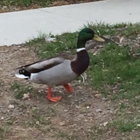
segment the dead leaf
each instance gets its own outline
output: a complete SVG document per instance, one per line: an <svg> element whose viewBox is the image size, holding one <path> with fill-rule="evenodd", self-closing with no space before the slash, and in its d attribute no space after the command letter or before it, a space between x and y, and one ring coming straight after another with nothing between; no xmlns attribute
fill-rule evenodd
<svg viewBox="0 0 140 140"><path fill-rule="evenodd" d="M31 98L30 97L29 93L25 93L27 94L24 94L22 98L23 100L27 99Z"/></svg>
<svg viewBox="0 0 140 140"><path fill-rule="evenodd" d="M105 126L109 123L107 122L105 122L104 121L103 126Z"/></svg>
<svg viewBox="0 0 140 140"><path fill-rule="evenodd" d="M121 37L119 42L122 43L124 39L124 37Z"/></svg>

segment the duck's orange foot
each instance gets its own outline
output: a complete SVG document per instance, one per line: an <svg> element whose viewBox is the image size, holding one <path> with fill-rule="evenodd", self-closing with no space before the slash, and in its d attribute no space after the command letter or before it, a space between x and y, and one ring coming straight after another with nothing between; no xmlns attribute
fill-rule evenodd
<svg viewBox="0 0 140 140"><path fill-rule="evenodd" d="M56 96L58 97L54 97L48 98L48 99L53 102L57 102L57 101L61 100L62 97L60 96Z"/></svg>
<svg viewBox="0 0 140 140"><path fill-rule="evenodd" d="M63 85L66 90L68 93L72 93L73 92L73 88L68 84L64 84L66 85Z"/></svg>
<svg viewBox="0 0 140 140"><path fill-rule="evenodd" d="M51 88L49 86L48 90L47 99L48 99L53 102L57 102L57 101L61 100L62 97L61 96L53 97L52 96Z"/></svg>

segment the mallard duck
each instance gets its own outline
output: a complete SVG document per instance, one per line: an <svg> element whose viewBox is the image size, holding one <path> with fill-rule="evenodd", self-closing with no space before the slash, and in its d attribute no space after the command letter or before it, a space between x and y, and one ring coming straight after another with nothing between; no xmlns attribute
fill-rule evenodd
<svg viewBox="0 0 140 140"><path fill-rule="evenodd" d="M76 55L69 55L67 54L63 55L59 55L40 61L20 67L15 70L15 76L19 78L27 79L33 82L41 84L45 84L48 85L48 90L47 97L50 101L55 102L61 100L61 96L53 97L52 94L52 88L55 86L63 85L67 92L71 93L73 91L71 86L67 83L69 83L74 80L79 76L88 68L89 64L89 57L87 52L85 48L85 45L87 41L92 39L97 41L104 42L104 39L96 35L95 35L94 31L89 28L83 28L85 29L81 30L78 36L77 44Z"/></svg>

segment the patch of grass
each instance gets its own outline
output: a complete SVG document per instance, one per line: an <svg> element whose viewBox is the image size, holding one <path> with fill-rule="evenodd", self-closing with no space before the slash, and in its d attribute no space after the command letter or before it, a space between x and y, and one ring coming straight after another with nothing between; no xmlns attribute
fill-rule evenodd
<svg viewBox="0 0 140 140"><path fill-rule="evenodd" d="M90 140L91 139L100 139L100 137L103 133L104 130L102 130L104 129L99 126L94 125L94 126L88 129L87 134Z"/></svg>
<svg viewBox="0 0 140 140"><path fill-rule="evenodd" d="M30 115L29 120L25 122L25 124L28 128L29 126L32 127L40 128L40 130L42 126L46 126L48 129L47 125L48 127L51 123L51 116L52 118L55 114L55 110L53 108L49 107L48 107L44 110L40 109L42 108L33 107L31 111L30 110ZM49 130L50 129L46 130L49 131Z"/></svg>
<svg viewBox="0 0 140 140"><path fill-rule="evenodd" d="M7 121L8 126L9 125L14 125L12 124L16 121L13 119L14 120L10 119L8 120Z"/></svg>
<svg viewBox="0 0 140 140"><path fill-rule="evenodd" d="M2 140L3 139L5 134L4 135L5 132L3 128L1 126L0 129L0 140Z"/></svg>
<svg viewBox="0 0 140 140"><path fill-rule="evenodd" d="M18 99L22 99L22 98L24 94L29 92L32 91L32 87L30 86L28 86L22 85L16 82L15 82L12 84L10 89L12 89L15 93L15 98Z"/></svg>
<svg viewBox="0 0 140 140"><path fill-rule="evenodd" d="M44 113L45 116L45 112L42 114L42 112L38 109L34 109L32 113L32 117L33 121L37 124L35 125L44 125L42 124L49 125L50 123L50 117L43 116ZM42 115L40 115L41 113Z"/></svg>
<svg viewBox="0 0 140 140"><path fill-rule="evenodd" d="M134 36L138 34L139 34L140 30L140 24L130 24L132 23L128 24L124 23L111 25L102 23L98 23L100 24L93 25L89 24L90 25L85 25L85 27L89 27L94 29L98 34L102 36L103 35L107 35L112 36L116 35L114 36L119 35L129 37L129 36L134 35Z"/></svg>
<svg viewBox="0 0 140 140"><path fill-rule="evenodd" d="M6 136L7 132L8 134L9 127L5 126L0 126L0 140L5 140Z"/></svg>
<svg viewBox="0 0 140 140"><path fill-rule="evenodd" d="M130 82L133 77L138 77L138 72L140 68L135 64L133 63L140 63L138 62L134 62L134 61L133 57L128 54L130 48L126 46L125 48L125 46L122 48L119 47L115 44L110 44L103 49L102 49L99 55L95 56L91 56L91 62L89 74L91 77L91 84L92 84L98 88L102 86L101 85L110 85L114 86L117 84L124 82ZM134 65L136 69L134 71Z"/></svg>
<svg viewBox="0 0 140 140"><path fill-rule="evenodd" d="M74 49L76 48L76 44L77 34L67 33L65 33L60 36L55 36L56 40L56 42L47 43L45 40L44 36L41 36L38 38L31 40L25 44L30 46L31 46L31 47L35 45L35 50L36 48L37 52L41 58L46 58L50 57L59 53L59 54L62 53L66 53L66 52L68 53L75 52Z"/></svg>
<svg viewBox="0 0 140 140"><path fill-rule="evenodd" d="M10 5L11 6L25 7L29 7L33 5L38 5L44 7L46 7L50 5L52 1L53 0L39 0L41 1L35 0L2 0L0 3L0 5L5 6L5 5L8 6Z"/></svg>
<svg viewBox="0 0 140 140"><path fill-rule="evenodd" d="M57 139L61 138L67 140L79 140L78 136L73 135L69 135L65 132L58 130L56 134L55 133L55 137L59 138Z"/></svg>
<svg viewBox="0 0 140 140"><path fill-rule="evenodd" d="M130 121L131 122L125 122L125 120L121 120L123 121L119 121L115 122L114 120L113 125L113 126L118 129L121 133L130 132L135 129L133 128L136 128L136 124L135 123Z"/></svg>

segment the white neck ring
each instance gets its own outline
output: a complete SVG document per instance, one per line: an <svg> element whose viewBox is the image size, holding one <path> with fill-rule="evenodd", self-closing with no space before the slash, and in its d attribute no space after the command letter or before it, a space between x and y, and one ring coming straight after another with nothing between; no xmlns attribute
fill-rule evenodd
<svg viewBox="0 0 140 140"><path fill-rule="evenodd" d="M85 50L85 48L79 48L75 50L78 52L79 52L83 50Z"/></svg>

